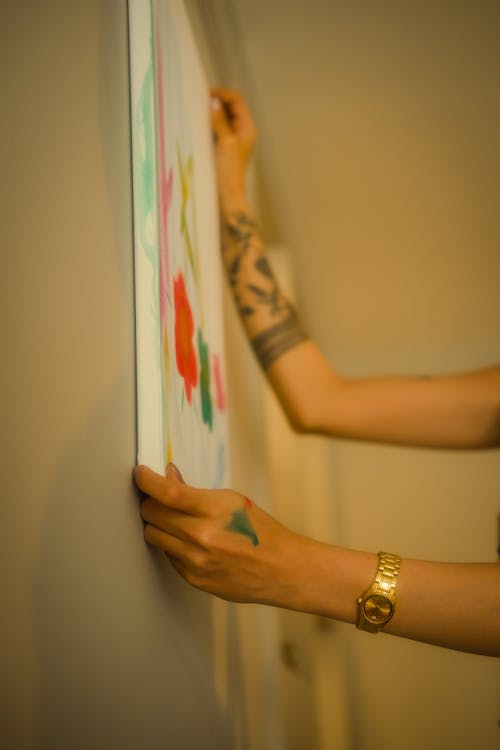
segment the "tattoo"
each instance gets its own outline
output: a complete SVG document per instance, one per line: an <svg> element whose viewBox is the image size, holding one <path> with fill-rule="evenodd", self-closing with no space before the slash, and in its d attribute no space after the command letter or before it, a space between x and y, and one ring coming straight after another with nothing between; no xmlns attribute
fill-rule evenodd
<svg viewBox="0 0 500 750"><path fill-rule="evenodd" d="M273 279L273 274L269 264L265 257L260 257L255 262L255 267L261 274L270 279Z"/></svg>
<svg viewBox="0 0 500 750"><path fill-rule="evenodd" d="M255 237L257 232L257 226L254 220L242 211L238 211L230 215L226 222L225 227L230 238L236 244L245 252L249 249L251 242ZM223 251L227 248L223 247Z"/></svg>
<svg viewBox="0 0 500 750"><path fill-rule="evenodd" d="M245 228L252 231L252 232L257 229L257 223L249 214L244 211L234 211L230 216L227 223L229 227L230 226L234 227L234 231L243 231ZM230 225L231 220L234 223Z"/></svg>
<svg viewBox="0 0 500 750"><path fill-rule="evenodd" d="M242 316L247 316L252 314L255 310L251 303L245 299L241 289L240 274L243 259L247 256L252 246L252 242L257 238L257 227L254 221L243 212L235 212L228 219L225 225L226 232L231 242L227 244L223 243L223 254L228 256L230 248L237 248L229 260L228 271L228 277L239 311Z"/></svg>
<svg viewBox="0 0 500 750"><path fill-rule="evenodd" d="M269 328L256 336L251 342L253 349L263 368L266 369L277 359L286 352L301 342L308 338L300 324L297 315L293 309L290 309L289 315L281 322Z"/></svg>
<svg viewBox="0 0 500 750"><path fill-rule="evenodd" d="M297 314L281 291L268 260L262 256L257 226L251 217L243 212L235 212L227 217L225 225L226 236L230 241L222 248L228 270L229 280L240 315L245 318L263 312L269 319L269 326L250 341L263 368L267 369L276 359L297 344L308 338L299 323Z"/></svg>
<svg viewBox="0 0 500 750"><path fill-rule="evenodd" d="M230 521L225 528L230 531L241 534L248 537L254 546L259 545L259 539L252 525L248 516L247 509L251 507L252 503L249 499L246 498L242 509L233 513Z"/></svg>

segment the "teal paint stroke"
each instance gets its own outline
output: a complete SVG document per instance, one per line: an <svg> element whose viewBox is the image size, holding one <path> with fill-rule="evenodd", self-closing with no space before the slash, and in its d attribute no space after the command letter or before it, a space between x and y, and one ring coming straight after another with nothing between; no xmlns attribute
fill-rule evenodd
<svg viewBox="0 0 500 750"><path fill-rule="evenodd" d="M218 488L222 487L224 480L226 472L226 451L224 443L222 440L220 440L217 453L216 464L215 479L212 488Z"/></svg>
<svg viewBox="0 0 500 750"><path fill-rule="evenodd" d="M141 244L147 256L153 264L153 268L157 275L158 255L158 245L156 227L156 186L155 163L154 126L154 79L153 68L150 63L145 74L137 104L136 113L136 130L137 136L134 143L134 153L136 160L136 171L139 177L137 190L135 196L138 203L139 225L139 233Z"/></svg>
<svg viewBox="0 0 500 750"><path fill-rule="evenodd" d="M133 140L132 149L134 165L134 202L140 251L151 266L151 295L148 310L152 324L156 330L157 343L154 364L159 369L161 381L162 440L165 453L167 446L167 400L163 351L161 336L160 306L159 291L160 282L159 269L159 252L157 212L156 157L156 135L155 76L153 39L151 30L149 38L150 61L147 66L133 111ZM151 16L152 29L154 24ZM150 15L152 10L150 3Z"/></svg>
<svg viewBox="0 0 500 750"><path fill-rule="evenodd" d="M149 311L159 330L160 320L159 291L159 251L157 221L157 201L155 155L155 134L154 71L152 63L150 63L144 76L136 106L133 150L134 160L134 173L137 177L137 183L134 189L134 200L137 210L137 220L140 246L152 269L151 284L151 300ZM158 343L156 365L163 369L161 353L161 342Z"/></svg>
<svg viewBox="0 0 500 750"><path fill-rule="evenodd" d="M259 545L259 539L248 517L247 509L244 506L243 509L233 512L231 520L225 528L230 531L241 534L249 538L254 546Z"/></svg>

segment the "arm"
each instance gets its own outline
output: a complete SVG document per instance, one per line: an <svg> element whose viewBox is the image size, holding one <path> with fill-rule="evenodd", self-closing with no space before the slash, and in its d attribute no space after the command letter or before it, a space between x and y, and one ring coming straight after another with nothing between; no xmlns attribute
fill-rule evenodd
<svg viewBox="0 0 500 750"><path fill-rule="evenodd" d="M357 599L373 580L377 567L376 555L323 544L290 531L246 498L229 490L210 491L192 488L184 484L176 469L170 465L166 479L145 467L136 467L134 480L146 496L141 505L146 541L169 555L174 566L191 585L230 601L261 603L324 616L352 623L357 619ZM388 633L455 649L500 657L500 564L452 564L425 562L404 559L398 579L395 615L385 628Z"/></svg>
<svg viewBox="0 0 500 750"><path fill-rule="evenodd" d="M299 431L323 433L334 436L412 445L455 448L476 448L500 445L500 366L472 373L431 378L401 377L351 379L340 376L304 332L296 314L281 290L266 259L262 241L245 193L245 172L255 140L255 128L244 102L237 93L223 89L213 89L212 125L215 136L215 157L218 180L223 242L223 260L241 319L252 346L292 426Z"/></svg>

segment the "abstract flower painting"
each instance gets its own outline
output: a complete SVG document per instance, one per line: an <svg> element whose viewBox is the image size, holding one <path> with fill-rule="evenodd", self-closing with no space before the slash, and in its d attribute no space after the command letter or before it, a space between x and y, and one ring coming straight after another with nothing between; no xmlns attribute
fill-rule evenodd
<svg viewBox="0 0 500 750"><path fill-rule="evenodd" d="M167 462L174 460L189 483L212 487L227 483L227 418L219 256L218 218L209 116L208 86L182 0L129 0L131 81L136 293L138 435L138 460L162 472Z"/></svg>

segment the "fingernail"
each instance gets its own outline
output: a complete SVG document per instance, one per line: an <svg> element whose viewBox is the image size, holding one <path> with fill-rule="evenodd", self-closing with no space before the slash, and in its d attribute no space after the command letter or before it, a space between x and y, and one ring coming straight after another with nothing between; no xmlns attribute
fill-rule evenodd
<svg viewBox="0 0 500 750"><path fill-rule="evenodd" d="M221 108L222 105L220 99L216 97L211 97L211 105L212 109L216 110Z"/></svg>
<svg viewBox="0 0 500 750"><path fill-rule="evenodd" d="M166 477L170 477L173 475L177 478L182 481L184 481L180 472L178 468L171 462L167 464L166 473Z"/></svg>

